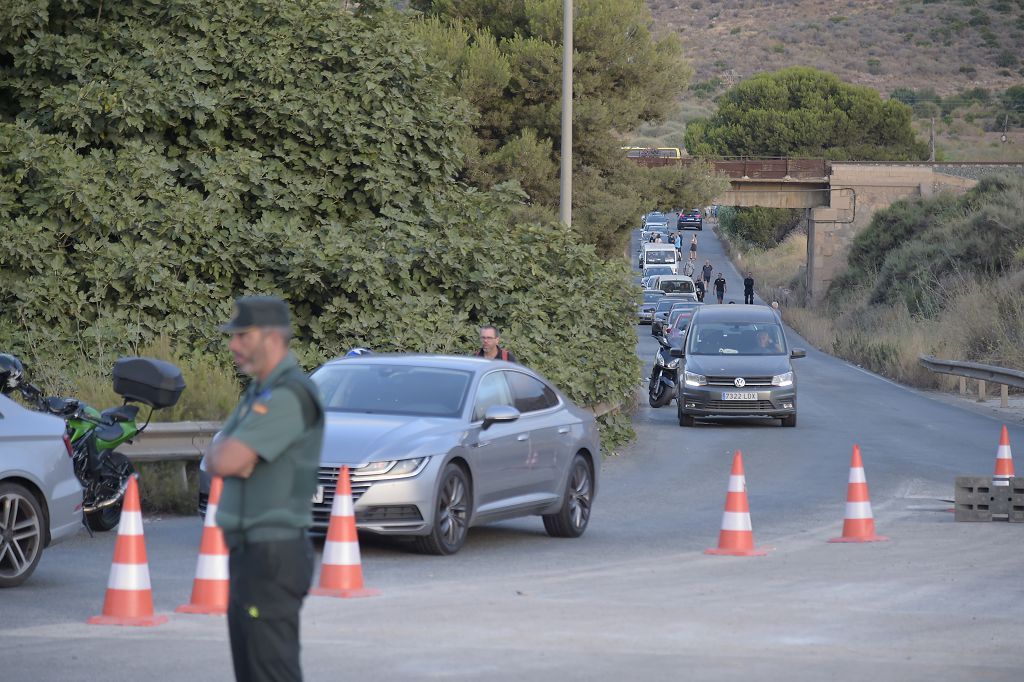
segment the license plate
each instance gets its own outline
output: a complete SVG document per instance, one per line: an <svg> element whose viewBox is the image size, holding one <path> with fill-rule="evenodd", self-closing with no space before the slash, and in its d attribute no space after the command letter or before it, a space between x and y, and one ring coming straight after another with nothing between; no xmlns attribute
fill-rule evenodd
<svg viewBox="0 0 1024 682"><path fill-rule="evenodd" d="M722 399L726 401L735 400L757 400L757 392L723 392Z"/></svg>
<svg viewBox="0 0 1024 682"><path fill-rule="evenodd" d="M323 503L324 499L324 485L318 485L315 493L312 499L313 504L318 504Z"/></svg>

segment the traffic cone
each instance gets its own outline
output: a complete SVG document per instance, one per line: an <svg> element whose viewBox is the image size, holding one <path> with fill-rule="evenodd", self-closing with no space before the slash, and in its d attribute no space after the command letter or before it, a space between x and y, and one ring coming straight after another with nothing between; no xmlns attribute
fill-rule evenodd
<svg viewBox="0 0 1024 682"><path fill-rule="evenodd" d="M737 450L734 455L731 474L729 479L725 510L723 514L718 547L705 550L705 554L741 556L761 556L768 553L763 550L754 549L753 538L741 451Z"/></svg>
<svg viewBox="0 0 1024 682"><path fill-rule="evenodd" d="M319 585L309 592L314 595L345 598L366 597L379 594L378 590L364 588L357 533L354 515L348 466L343 466L340 472L333 502L326 540L324 546Z"/></svg>
<svg viewBox="0 0 1024 682"><path fill-rule="evenodd" d="M88 624L107 625L154 626L167 622L167 615L154 615L149 572L143 532L143 524L136 476L132 476L126 491L118 528L118 534L102 614L88 619Z"/></svg>
<svg viewBox="0 0 1024 682"><path fill-rule="evenodd" d="M868 488L863 467L859 446L854 444L848 483L848 492L842 537L830 539L829 542L838 543L871 542L888 541L888 537L876 535Z"/></svg>
<svg viewBox="0 0 1024 682"><path fill-rule="evenodd" d="M1003 424L1000 441L998 446L995 467L995 471L992 482L993 486L1009 486L1011 478L1015 477L1011 449L1006 426Z"/></svg>
<svg viewBox="0 0 1024 682"><path fill-rule="evenodd" d="M190 603L177 607L176 612L183 613L221 615L226 613L229 593L229 552L225 543L222 530L216 525L215 518L223 484L222 478L214 477L212 481L197 564L191 599Z"/></svg>

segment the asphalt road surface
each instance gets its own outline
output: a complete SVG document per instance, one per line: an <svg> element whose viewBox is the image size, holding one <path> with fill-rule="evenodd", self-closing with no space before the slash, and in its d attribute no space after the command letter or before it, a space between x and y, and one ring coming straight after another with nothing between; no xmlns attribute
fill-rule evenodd
<svg viewBox="0 0 1024 682"><path fill-rule="evenodd" d="M1024 523L955 523L949 510L955 475L991 475L1001 423L988 417L935 401L808 348L808 358L795 361L799 382L799 424L785 429L773 421L741 420L679 428L674 405L657 410L642 406L635 415L636 443L606 458L588 533L576 540L548 538L539 519L523 519L471 530L466 547L453 558L411 554L400 544L364 538L362 553L365 582L382 593L367 599L308 598L303 613L303 661L307 680L901 680L1024 680L1020 635L1021 568L1024 563ZM232 678L225 619L171 613L189 598L201 528L200 519L147 517L145 531L156 612L172 614L168 623L154 628L100 627L84 623L101 610L115 535L78 536L47 551L34 577L20 588L0 592L0 680L224 680ZM711 557L702 552L717 543L732 453L743 451L755 544L771 550L763 557ZM861 446L878 530L891 541L866 544L828 544L841 533L852 444ZM739 302L741 283L708 227L699 236L700 254L725 272ZM646 326L638 329L638 352L648 371L656 346ZM1012 424L1011 441L1024 449L1024 426ZM807 345L790 332L792 346Z"/></svg>

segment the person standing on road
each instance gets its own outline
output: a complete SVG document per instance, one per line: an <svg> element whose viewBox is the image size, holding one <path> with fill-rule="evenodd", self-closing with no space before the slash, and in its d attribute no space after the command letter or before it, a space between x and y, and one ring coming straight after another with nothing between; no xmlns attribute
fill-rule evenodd
<svg viewBox="0 0 1024 682"><path fill-rule="evenodd" d="M706 288L704 280L698 277L695 283L696 293L699 302L703 302L706 292Z"/></svg>
<svg viewBox="0 0 1024 682"><path fill-rule="evenodd" d="M752 276L752 272L748 270L743 281L744 287L744 304L753 304L754 292L754 280Z"/></svg>
<svg viewBox="0 0 1024 682"><path fill-rule="evenodd" d="M492 325L487 325L480 328L479 335L482 347L474 354L478 357L482 357L493 360L498 359L510 362L517 362L515 356L508 350L500 346L500 336L497 328Z"/></svg>
<svg viewBox="0 0 1024 682"><path fill-rule="evenodd" d="M720 271L714 282L714 287L718 305L723 303L725 293L727 289L727 284L723 275Z"/></svg>
<svg viewBox="0 0 1024 682"><path fill-rule="evenodd" d="M689 251L689 258L690 262L696 262L697 256L697 250L698 244L696 235L694 235L691 241Z"/></svg>
<svg viewBox="0 0 1024 682"><path fill-rule="evenodd" d="M702 277L705 283L706 287L710 284L713 271L713 267L708 259L702 267Z"/></svg>
<svg viewBox="0 0 1024 682"><path fill-rule="evenodd" d="M315 494L324 430L324 413L317 388L304 373L288 347L292 334L288 305L278 297L252 296L237 298L231 320L220 329L230 334L229 348L239 369L253 379L205 456L207 472L225 479L216 517L229 549L229 598L227 618L235 676L238 681L301 681L299 628L301 606L311 584L314 570L314 551L307 532L312 523L311 500Z"/></svg>

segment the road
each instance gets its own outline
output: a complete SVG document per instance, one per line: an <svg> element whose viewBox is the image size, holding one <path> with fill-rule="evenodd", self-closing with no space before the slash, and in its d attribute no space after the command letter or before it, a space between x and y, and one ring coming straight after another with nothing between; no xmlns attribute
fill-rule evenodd
<svg viewBox="0 0 1024 682"><path fill-rule="evenodd" d="M365 539L361 549L367 585L381 590L380 597L352 600L309 598L303 612L303 659L307 680L729 680L1021 680L1019 599L1024 548L1024 524L955 522L948 510L955 475L992 473L1000 423L913 392L807 347L808 357L798 361L800 421L796 429L754 420L679 428L673 406L655 410L642 406L635 417L637 441L603 461L601 485L590 527L578 541L547 538L539 519L523 519L471 530L467 546L453 558L409 554L401 545ZM34 577L21 588L0 592L0 676L5 682L80 679L224 680L232 677L224 618L172 614L169 623L155 628L116 628L85 625L101 608L115 537L81 535L46 552ZM148 517L145 529L156 610L165 614L188 600L201 528L198 519ZM763 557L714 557L702 553L717 542L732 452L743 451L755 542L771 550ZM866 544L828 544L841 531L851 446L856 442L862 449L878 529L890 542ZM711 231L700 234L700 252L739 285ZM647 362L656 346L645 327L638 329L638 353ZM1011 425L1011 442L1024 445L1024 427Z"/></svg>

